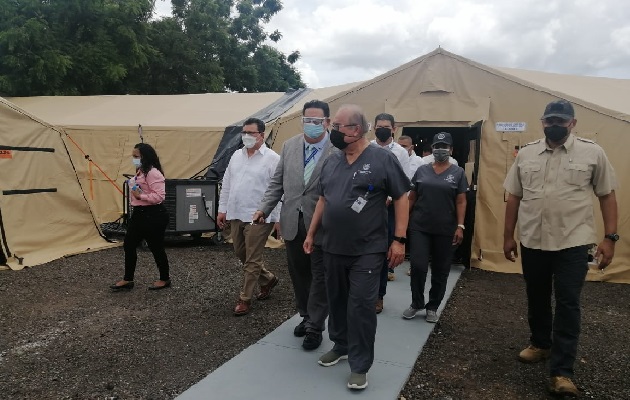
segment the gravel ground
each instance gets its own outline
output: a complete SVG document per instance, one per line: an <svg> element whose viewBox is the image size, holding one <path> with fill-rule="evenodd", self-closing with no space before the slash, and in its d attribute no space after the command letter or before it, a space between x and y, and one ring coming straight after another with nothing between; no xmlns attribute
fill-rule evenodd
<svg viewBox="0 0 630 400"><path fill-rule="evenodd" d="M411 400L484 399L536 399L555 398L547 394L548 364L523 364L517 361L517 354L528 344L529 332L526 316L526 300L522 276L474 270L468 270L463 273L438 323L416 363L409 380L401 393L401 399ZM575 369L575 382L581 392L581 398L618 400L630 398L630 305L630 289L629 285L594 282L586 282L582 296L582 330Z"/></svg>
<svg viewBox="0 0 630 400"><path fill-rule="evenodd" d="M122 276L122 248L117 248L63 259L21 271L0 271L0 399L171 399L294 315L293 295L287 270L284 250L267 250L265 256L270 269L282 279L270 299L253 303L253 312L244 317L232 317L241 281L241 271L229 245L194 244L186 240L172 243L167 250L172 266L173 288L155 292L145 290L158 276L149 251L140 251L135 287L131 292L111 293L107 286ZM434 332L418 360L408 383L401 393L401 399L545 399L546 371L544 365L522 365L516 361L516 355L528 338L522 277L474 270L464 273ZM576 374L584 398L605 399L630 399L630 381L626 377L630 364L630 286L587 282L584 292L583 331Z"/></svg>

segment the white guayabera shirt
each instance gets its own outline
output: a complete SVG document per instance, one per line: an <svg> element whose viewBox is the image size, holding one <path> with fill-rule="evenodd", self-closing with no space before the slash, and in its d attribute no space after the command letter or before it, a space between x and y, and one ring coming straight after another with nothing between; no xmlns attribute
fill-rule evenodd
<svg viewBox="0 0 630 400"><path fill-rule="evenodd" d="M253 214L257 211L265 192L274 173L280 158L278 154L263 144L252 156L248 157L246 148L239 149L232 156L224 175L220 194L218 212L226 213L226 220L240 220L244 222L251 222ZM281 203L278 203L265 222L279 222Z"/></svg>

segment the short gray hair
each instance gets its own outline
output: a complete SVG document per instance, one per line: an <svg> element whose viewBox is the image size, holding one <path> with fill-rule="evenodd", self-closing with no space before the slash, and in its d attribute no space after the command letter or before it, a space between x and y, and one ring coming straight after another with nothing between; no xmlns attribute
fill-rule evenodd
<svg viewBox="0 0 630 400"><path fill-rule="evenodd" d="M360 106L353 104L345 104L340 107L340 109L345 109L350 112L349 119L350 124L357 124L361 130L361 134L364 135L368 132L369 128L369 123L363 111Z"/></svg>

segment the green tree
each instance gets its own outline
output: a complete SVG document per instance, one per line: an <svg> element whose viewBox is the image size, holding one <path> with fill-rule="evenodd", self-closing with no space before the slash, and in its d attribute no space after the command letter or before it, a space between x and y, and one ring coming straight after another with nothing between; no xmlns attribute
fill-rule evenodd
<svg viewBox="0 0 630 400"><path fill-rule="evenodd" d="M268 35L264 30L264 25L283 8L280 0L173 0L173 17L181 26L197 54L197 60L214 74L220 74L223 87L207 90L203 87L194 86L190 88L190 92L220 91L227 90L243 92L274 91L281 91L291 87L296 88L304 86L299 73L292 65L299 59L299 52L295 52L288 59L279 51L264 43L268 39L275 42L281 39L281 34L276 31ZM155 41L151 41L156 46L160 45ZM278 71L271 71L274 67ZM161 49L162 54L167 53ZM201 74L207 76L207 72Z"/></svg>
<svg viewBox="0 0 630 400"><path fill-rule="evenodd" d="M0 0L1 17L0 21L0 91L9 95L25 96L36 95L82 95L116 93L124 92L124 80L130 71L146 68L149 54L152 50L147 41L147 22L153 13L154 0L66 0L62 1L28 0Z"/></svg>
<svg viewBox="0 0 630 400"><path fill-rule="evenodd" d="M167 94L233 91L274 91L305 86L293 64L299 59L299 52L294 52L287 57L267 43L267 39L276 43L282 36L280 32L266 33L263 26L283 8L280 0L174 0L172 17L153 20L154 0L0 0L0 93L11 96L55 95L132 94Z"/></svg>

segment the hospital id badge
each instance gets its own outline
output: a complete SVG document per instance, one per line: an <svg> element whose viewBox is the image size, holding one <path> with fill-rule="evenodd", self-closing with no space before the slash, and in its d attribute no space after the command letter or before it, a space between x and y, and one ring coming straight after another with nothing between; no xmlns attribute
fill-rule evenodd
<svg viewBox="0 0 630 400"><path fill-rule="evenodd" d="M366 198L360 197L356 199L351 208L352 208L352 210L358 213L360 213L364 207L367 202Z"/></svg>

